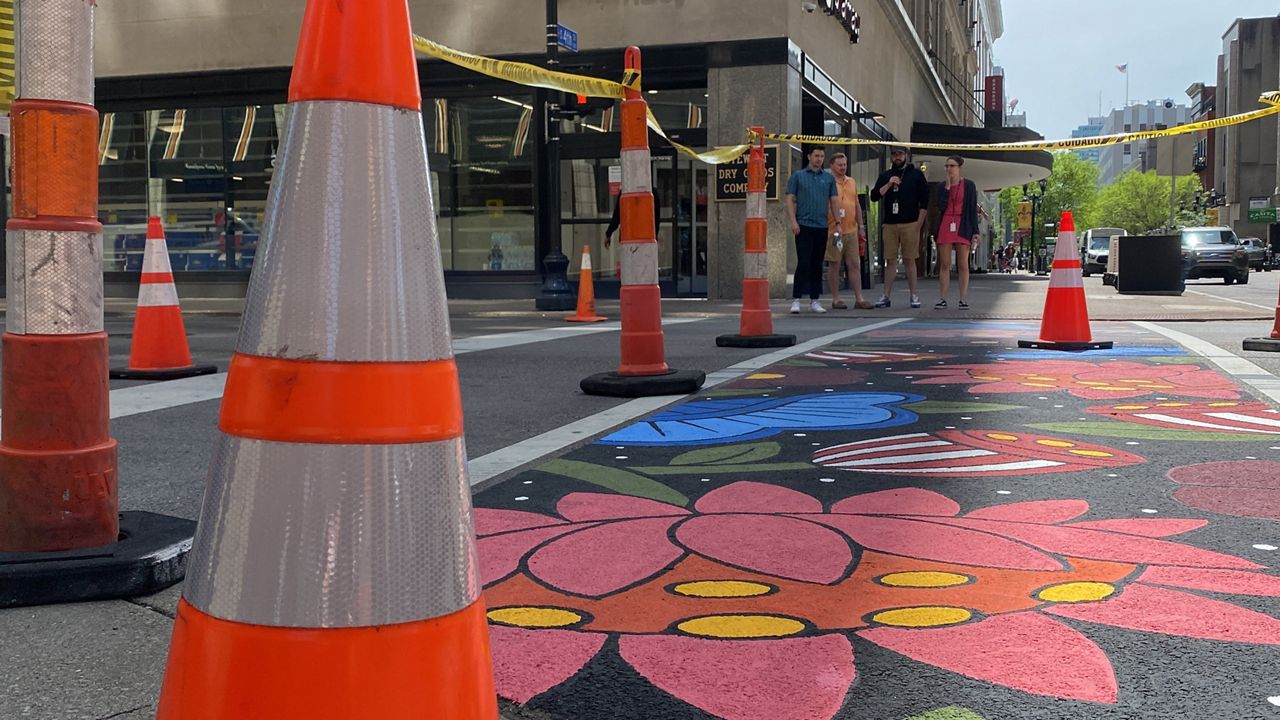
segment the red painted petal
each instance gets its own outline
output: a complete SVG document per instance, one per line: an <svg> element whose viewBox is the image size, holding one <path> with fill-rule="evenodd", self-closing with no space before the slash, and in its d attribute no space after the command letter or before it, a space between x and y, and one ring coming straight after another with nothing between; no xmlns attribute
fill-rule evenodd
<svg viewBox="0 0 1280 720"><path fill-rule="evenodd" d="M1261 518L1280 521L1280 490L1252 488L1184 486L1175 491L1173 498L1183 505L1226 515Z"/></svg>
<svg viewBox="0 0 1280 720"><path fill-rule="evenodd" d="M979 519L957 518L953 519L940 519L936 522L989 532L1034 545L1050 552L1076 557L1118 562L1159 564L1164 565L1247 569L1257 569L1261 566L1240 558L1173 542L1098 530L1065 526L1048 526Z"/></svg>
<svg viewBox="0 0 1280 720"><path fill-rule="evenodd" d="M872 550L900 556L943 562L1022 570L1062 570L1060 561L1031 547L1011 541L997 535L923 521L885 517L825 515L805 518L839 529L856 543Z"/></svg>
<svg viewBox="0 0 1280 720"><path fill-rule="evenodd" d="M606 634L549 629L538 630L492 625L490 629L496 691L499 696L522 704L563 682L579 672L598 652L607 638Z"/></svg>
<svg viewBox="0 0 1280 720"><path fill-rule="evenodd" d="M569 593L594 597L603 596L638 583L661 571L684 555L683 551L669 540L667 533L677 518L647 518L606 523L560 538L534 552L528 560L529 571L542 582Z"/></svg>
<svg viewBox="0 0 1280 720"><path fill-rule="evenodd" d="M784 578L829 585L843 578L852 560L852 552L847 542L839 534L819 525L788 517L757 515L709 515L691 518L682 523L676 531L676 538L690 550L715 560L749 570Z"/></svg>
<svg viewBox="0 0 1280 720"><path fill-rule="evenodd" d="M881 514L943 516L956 516L960 510L958 503L938 493L918 488L900 488L853 496L837 502L832 507L831 512L846 514Z"/></svg>
<svg viewBox="0 0 1280 720"><path fill-rule="evenodd" d="M1020 612L989 617L977 622L941 628L915 629L880 627L859 631L857 635L878 645L918 661L972 678L1039 695L1102 703L1116 703L1118 691L1111 663L1103 650L1081 633L1059 622L1035 612Z"/></svg>
<svg viewBox="0 0 1280 720"><path fill-rule="evenodd" d="M1280 645L1280 620L1272 617L1225 602L1175 590L1136 584L1127 585L1118 596L1100 602L1053 606L1042 611L1064 617L1130 629L1211 640L1230 641L1264 645Z"/></svg>
<svg viewBox="0 0 1280 720"><path fill-rule="evenodd" d="M1066 526L1157 538L1186 533L1203 527L1208 524L1207 520L1175 518L1137 518L1133 519L1113 519L1072 523Z"/></svg>
<svg viewBox="0 0 1280 720"><path fill-rule="evenodd" d="M696 502L695 507L701 513L805 513L822 512L823 507L820 501L807 494L787 488L758 482L740 481L716 489L706 494Z"/></svg>
<svg viewBox="0 0 1280 720"><path fill-rule="evenodd" d="M815 720L832 718L840 709L856 674L851 644L844 635L832 634L817 637L750 640L720 640L675 636L623 635L619 642L621 656L652 684L684 702L725 720Z"/></svg>
<svg viewBox="0 0 1280 720"><path fill-rule="evenodd" d="M1204 463L1175 468L1168 473L1169 478L1178 484L1197 486L1209 486L1229 488L1250 488L1280 490L1280 461L1254 461L1234 460Z"/></svg>
<svg viewBox="0 0 1280 720"><path fill-rule="evenodd" d="M576 492L564 496L557 504L557 512L565 518L576 521L626 519L633 518L687 515L689 511L680 507L644 498L616 494Z"/></svg>
<svg viewBox="0 0 1280 720"><path fill-rule="evenodd" d="M1010 503L986 507L966 514L965 517L1028 523L1053 524L1073 519L1084 514L1090 509L1087 501L1076 499L1034 501Z"/></svg>
<svg viewBox="0 0 1280 720"><path fill-rule="evenodd" d="M1221 593L1259 596L1280 597L1280 577L1258 573L1228 570L1155 566L1147 569L1138 579L1145 583Z"/></svg>
<svg viewBox="0 0 1280 720"><path fill-rule="evenodd" d="M503 579L517 570L521 560L536 547L546 541L591 525L560 525L480 538L477 542L477 552L479 559L482 586L487 586Z"/></svg>
<svg viewBox="0 0 1280 720"><path fill-rule="evenodd" d="M562 520L536 513L512 510L477 507L473 509L473 520L476 533L479 537L500 533L539 527L562 524Z"/></svg>

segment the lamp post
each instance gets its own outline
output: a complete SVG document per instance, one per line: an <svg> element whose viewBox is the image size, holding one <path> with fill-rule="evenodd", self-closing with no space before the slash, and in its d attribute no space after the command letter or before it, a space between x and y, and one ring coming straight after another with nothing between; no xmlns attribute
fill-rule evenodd
<svg viewBox="0 0 1280 720"><path fill-rule="evenodd" d="M561 242L560 194L560 106L556 101L558 92L539 88L535 105L541 109L542 130L546 142L544 146L546 172L543 181L543 232L548 244L548 253L543 257L544 280L535 305L538 310L564 311L574 309L576 301L567 277L569 258L562 253ZM557 0L546 0L545 20L546 36L546 65L553 70L558 63L558 15Z"/></svg>
<svg viewBox="0 0 1280 720"><path fill-rule="evenodd" d="M1032 202L1030 262L1029 266L1038 275L1045 274L1042 259L1039 252L1042 244L1037 238L1036 233L1037 225L1036 220L1040 202L1047 189L1048 179L1042 179L1036 184L1028 184L1023 186L1023 199ZM1039 191L1037 194L1032 194L1032 190L1038 187Z"/></svg>

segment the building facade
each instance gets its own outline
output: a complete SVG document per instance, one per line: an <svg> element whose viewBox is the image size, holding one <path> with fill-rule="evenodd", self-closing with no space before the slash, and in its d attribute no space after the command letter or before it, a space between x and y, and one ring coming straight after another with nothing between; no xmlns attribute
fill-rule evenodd
<svg viewBox="0 0 1280 720"><path fill-rule="evenodd" d="M1072 138L1078 138L1095 137L1101 135L1106 121L1105 117L1098 116L1089 118L1087 123L1080 126L1070 134ZM1100 163L1101 155L1101 148L1088 148L1074 151L1077 157L1090 162Z"/></svg>
<svg viewBox="0 0 1280 720"><path fill-rule="evenodd" d="M625 45L643 48L645 97L672 139L696 147L741 143L748 126L763 125L769 132L928 141L928 128L981 128L983 78L991 73L992 46L1003 32L999 0L940 3L932 0L559 0L558 21L578 32L578 52L561 51L559 70L619 80ZM172 263L186 294L231 295L242 292L258 250L263 214L285 123L287 84L305 0L233 0L199 4L184 0L132 0L98 7L96 49L100 120L100 216L106 228L105 267L109 293L129 294L140 268L146 217L155 213L167 222ZM601 295L617 292L617 246L604 238L615 201L620 126L613 107L590 106L571 116L548 118L544 100L572 106L573 100L475 74L425 58L419 64L426 135L446 280L454 297L534 297L543 279L543 259L557 241L576 269L583 244L592 249ZM718 188L716 169L677 153L653 136L653 174L660 213L660 272L665 294L733 298L740 293L744 203ZM409 0L415 33L468 52L542 64L545 51L543 2L462 4L445 0ZM779 192L769 202L772 290L782 293L792 249ZM988 190L1048 174L1046 160L1027 153L989 171ZM864 190L887 162L879 147L834 148L850 154L850 173ZM800 161L800 148L784 144L772 150L779 183ZM561 136L559 167L551 167L544 144L548 123L557 123ZM925 163L931 178L942 178L941 163Z"/></svg>
<svg viewBox="0 0 1280 720"><path fill-rule="evenodd" d="M1195 133L1193 143L1193 170L1200 178L1202 189L1213 190L1216 186L1215 178L1216 168L1216 129ZM1211 120L1217 117L1216 110L1216 86L1195 83L1188 87L1186 93L1191 101L1191 110L1190 121L1195 122Z"/></svg>
<svg viewBox="0 0 1280 720"><path fill-rule="evenodd" d="M1100 185L1107 185L1132 168L1142 172L1154 170L1163 175L1174 174L1189 174L1192 170L1192 143L1185 135L1169 138L1111 145L1099 149ZM1190 107L1165 99L1149 101L1113 111L1107 115L1100 134L1106 135L1127 132L1163 129L1186 123L1190 117ZM1160 142L1170 147L1172 151L1164 156L1173 158L1171 167L1161 163Z"/></svg>

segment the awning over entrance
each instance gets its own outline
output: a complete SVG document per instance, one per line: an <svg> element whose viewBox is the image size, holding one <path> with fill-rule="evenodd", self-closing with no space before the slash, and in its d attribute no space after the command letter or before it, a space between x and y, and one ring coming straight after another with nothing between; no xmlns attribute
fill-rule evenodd
<svg viewBox="0 0 1280 720"><path fill-rule="evenodd" d="M963 176L974 181L980 190L997 191L1006 187L1023 185L1048 177L1052 169L1052 154L1045 151L1007 151L993 152L969 151L952 153L943 151L914 151L911 160L918 167L924 166L926 176L930 182L941 182L945 176L944 159L953 154L965 157ZM915 142L966 144L1012 142L1043 139L1040 135L1025 128L1008 128L994 129L956 126L918 122L913 125L911 140Z"/></svg>

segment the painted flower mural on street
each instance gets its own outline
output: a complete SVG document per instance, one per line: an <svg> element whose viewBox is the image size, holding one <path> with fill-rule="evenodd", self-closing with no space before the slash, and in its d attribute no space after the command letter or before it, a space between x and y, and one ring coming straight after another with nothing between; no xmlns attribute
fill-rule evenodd
<svg viewBox="0 0 1280 720"><path fill-rule="evenodd" d="M829 348L804 354L805 358L843 364L869 364L886 365L933 360L938 361L950 359L953 355L940 355L936 354L870 350Z"/></svg>
<svg viewBox="0 0 1280 720"><path fill-rule="evenodd" d="M937 477L987 477L1052 473L1119 467L1146 462L1143 458L1130 453L1098 445L1034 434L987 430L945 430L934 433L910 433L850 442L822 448L813 454L813 463L846 471L873 474L926 475Z"/></svg>
<svg viewBox="0 0 1280 720"><path fill-rule="evenodd" d="M778 365L754 373L726 385L725 389L756 389L765 391L786 387L817 387L836 388L846 385L863 382L868 376L866 372L840 367L797 367Z"/></svg>
<svg viewBox="0 0 1280 720"><path fill-rule="evenodd" d="M1237 460L1205 463L1176 468L1169 472L1169 478L1182 486L1174 492L1174 498L1183 505L1225 515L1260 518L1280 521L1280 462L1260 460Z"/></svg>
<svg viewBox="0 0 1280 720"><path fill-rule="evenodd" d="M1271 435L1280 434L1280 412L1261 402L1252 402L1226 400L1199 403L1168 401L1145 403L1132 402L1090 407L1088 411L1093 414L1108 416L1118 420L1156 426L1170 429Z"/></svg>
<svg viewBox="0 0 1280 720"><path fill-rule="evenodd" d="M1045 359L1037 361L1010 360L979 364L956 365L904 372L917 377L914 384L972 384L968 392L981 395L1001 393L1044 393L1062 390L1082 399L1102 400L1171 395L1209 399L1235 400L1240 398L1241 389L1218 372L1189 364L1152 364L1115 360L1095 363L1078 360Z"/></svg>
<svg viewBox="0 0 1280 720"><path fill-rule="evenodd" d="M652 685L685 703L728 720L808 720L834 717L858 675L851 636L960 675L1029 693L1097 703L1116 703L1119 690L1107 652L1061 618L1139 631L1226 642L1280 645L1280 619L1186 590L1280 597L1280 579L1249 560L1163 539L1205 526L1203 520L1164 518L1078 520L1090 509L1084 500L1053 500L993 505L962 514L957 502L929 490L905 488L854 495L827 506L807 493L745 480L710 491L688 509L642 498L587 492L568 493L557 502L554 515L486 508L474 511L499 694L523 704L572 678L600 652L614 652Z"/></svg>
<svg viewBox="0 0 1280 720"><path fill-rule="evenodd" d="M644 421L627 426L596 441L599 445L673 446L745 441L770 437L789 430L842 430L887 428L915 422L919 416L902 408L903 404L924 400L923 396L896 392L866 393L837 393L833 392L774 398L752 397L703 400L686 403L666 410Z"/></svg>

